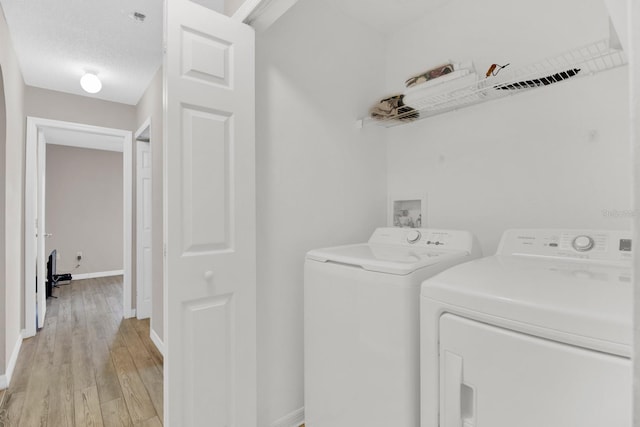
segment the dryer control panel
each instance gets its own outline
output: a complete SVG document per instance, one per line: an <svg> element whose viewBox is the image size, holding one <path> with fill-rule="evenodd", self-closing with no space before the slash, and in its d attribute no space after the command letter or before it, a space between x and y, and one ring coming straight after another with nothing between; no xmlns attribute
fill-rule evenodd
<svg viewBox="0 0 640 427"><path fill-rule="evenodd" d="M516 255L558 258L569 258L608 262L631 261L632 247L631 232L615 230L582 230L560 229L515 229L504 231L497 253L499 255Z"/></svg>
<svg viewBox="0 0 640 427"><path fill-rule="evenodd" d="M425 248L445 251L450 250L471 252L474 247L474 237L470 232L459 230L444 230L436 229L386 227L376 229L367 243L374 244L389 244Z"/></svg>

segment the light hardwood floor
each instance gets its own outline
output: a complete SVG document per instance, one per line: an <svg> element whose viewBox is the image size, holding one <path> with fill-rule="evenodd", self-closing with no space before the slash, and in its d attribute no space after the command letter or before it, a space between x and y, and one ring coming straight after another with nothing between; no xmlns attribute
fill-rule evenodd
<svg viewBox="0 0 640 427"><path fill-rule="evenodd" d="M58 299L49 298L45 325L35 337L24 340L10 386L0 397L0 427L65 427L69 426L116 427L162 427L163 401L163 359L149 337L149 320L122 319L122 276L80 280L53 290Z"/></svg>

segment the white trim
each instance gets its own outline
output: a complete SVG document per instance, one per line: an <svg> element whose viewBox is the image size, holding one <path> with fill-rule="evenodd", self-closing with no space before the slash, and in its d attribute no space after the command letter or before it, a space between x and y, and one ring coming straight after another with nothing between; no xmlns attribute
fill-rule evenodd
<svg viewBox="0 0 640 427"><path fill-rule="evenodd" d="M244 2L232 16L234 20L246 23L251 26L257 31L263 31L270 27L273 23L287 12L292 6L296 4L298 0L245 0Z"/></svg>
<svg viewBox="0 0 640 427"><path fill-rule="evenodd" d="M87 138L85 137L79 140L75 133L69 133L62 136L58 135L53 136L47 135L47 144L52 145L82 148L87 148L106 151L119 152L123 152L123 147L122 140L118 137L113 137L109 136L105 138ZM68 138L62 139L62 138L68 135Z"/></svg>
<svg viewBox="0 0 640 427"><path fill-rule="evenodd" d="M233 19L240 22L246 22L250 15L254 14L265 5L272 0L245 0L239 7L236 11L232 16Z"/></svg>
<svg viewBox="0 0 640 427"><path fill-rule="evenodd" d="M150 332L150 337L152 341L155 345L159 352L164 356L164 344L162 340L159 336L155 331L155 330L151 329Z"/></svg>
<svg viewBox="0 0 640 427"><path fill-rule="evenodd" d="M132 269L132 246L133 242L132 227L133 206L132 193L133 192L132 171L133 167L132 162L132 132L128 131L124 139L123 148L123 185L124 207L123 212L124 234L123 269L124 267L123 284L123 308L124 318L130 318L135 316L135 310L132 299L132 279L131 275Z"/></svg>
<svg viewBox="0 0 640 427"><path fill-rule="evenodd" d="M37 142L37 129L34 124L32 119L28 117L27 122L25 156L25 211L24 215L25 219L24 251L25 255L24 268L25 286L25 315L24 322L27 337L36 335L36 323L35 306L31 304L26 303L30 297L32 302L36 299L35 284L35 278L37 274L37 269L36 262L37 256L36 229L36 205L35 200L37 189L37 156L36 152Z"/></svg>
<svg viewBox="0 0 640 427"><path fill-rule="evenodd" d="M135 133L134 136L134 140L138 140L138 139L143 132L148 128L150 129L151 125L151 117L148 117L138 129Z"/></svg>
<svg viewBox="0 0 640 427"><path fill-rule="evenodd" d="M0 375L0 389L4 389L8 388L16 365L19 354L26 330L22 330L19 335L16 343L10 357L5 374Z"/></svg>
<svg viewBox="0 0 640 427"><path fill-rule="evenodd" d="M38 139L38 133L44 132L48 129L60 129L121 137L123 150L123 239L124 248L123 253L123 311L128 318L133 310L131 275L132 265L131 261L132 243L132 132L125 130L27 116L27 135L26 139L27 153L33 153ZM36 298L35 289L35 273L31 262L25 262L25 311L24 322L27 336L36 335L35 314L36 309L35 302ZM30 220L35 219L34 192L38 190L32 185L25 185L25 218ZM25 260L36 259L35 248L32 247L33 227L25 226ZM36 159L32 156L27 161L25 173L38 171L32 163ZM97 148L88 146L84 148Z"/></svg>
<svg viewBox="0 0 640 427"><path fill-rule="evenodd" d="M111 271L98 272L90 273L72 274L73 280L81 280L86 279L106 277L122 275L124 274L124 270L113 270Z"/></svg>
<svg viewBox="0 0 640 427"><path fill-rule="evenodd" d="M283 417L272 423L270 427L298 427L304 423L304 406L288 414Z"/></svg>

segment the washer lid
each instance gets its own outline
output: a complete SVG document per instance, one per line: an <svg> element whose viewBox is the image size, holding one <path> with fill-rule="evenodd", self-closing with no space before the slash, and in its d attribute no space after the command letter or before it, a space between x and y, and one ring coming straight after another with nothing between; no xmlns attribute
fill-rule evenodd
<svg viewBox="0 0 640 427"><path fill-rule="evenodd" d="M557 340L629 357L632 338L632 293L631 268L601 264L512 256L502 256L496 255L456 266L423 282L421 297L474 312L484 317L490 316L499 322L503 320L520 325L517 329Z"/></svg>
<svg viewBox="0 0 640 427"><path fill-rule="evenodd" d="M305 255L308 260L339 263L361 268L371 271L400 275L409 274L416 270L450 259L468 257L468 253L464 251L456 252L440 251L414 247L409 247L390 244L377 244L367 243L312 250Z"/></svg>

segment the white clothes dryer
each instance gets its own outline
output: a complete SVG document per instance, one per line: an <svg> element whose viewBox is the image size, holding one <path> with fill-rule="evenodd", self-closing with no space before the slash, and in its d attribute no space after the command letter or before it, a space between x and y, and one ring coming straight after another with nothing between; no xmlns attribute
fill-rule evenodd
<svg viewBox="0 0 640 427"><path fill-rule="evenodd" d="M631 353L632 321L631 232L580 230L511 230L504 233L497 254L454 267L424 282L421 294L421 427L600 427L604 426L631 427Z"/></svg>
<svg viewBox="0 0 640 427"><path fill-rule="evenodd" d="M306 257L304 287L304 328L305 426L310 427L419 427L419 309L420 287L423 280L452 266L479 257L481 252L472 234L466 231L394 228L378 228L366 243L310 251Z"/></svg>

